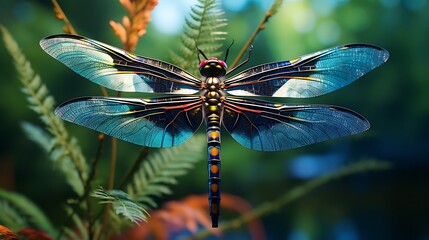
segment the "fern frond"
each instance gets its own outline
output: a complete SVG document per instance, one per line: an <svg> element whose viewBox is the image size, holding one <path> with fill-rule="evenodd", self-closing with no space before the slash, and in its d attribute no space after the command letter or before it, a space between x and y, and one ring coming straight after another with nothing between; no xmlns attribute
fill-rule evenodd
<svg viewBox="0 0 429 240"><path fill-rule="evenodd" d="M186 142L176 147L162 149L148 156L144 162L140 166L140 168L133 177L133 181L127 186L127 191L130 196L137 201L141 202L145 208L155 208L157 205L153 198L172 193L168 185L176 184L177 182L176 178L186 174L198 160L204 159L206 147L206 140L204 135L198 133Z"/></svg>
<svg viewBox="0 0 429 240"><path fill-rule="evenodd" d="M107 191L100 187L100 188L95 191L91 196L103 200L99 203L111 203L117 215L121 215L125 217L134 223L138 223L142 221L147 221L149 214L141 204L135 201L126 193L122 191L118 190L109 190Z"/></svg>
<svg viewBox="0 0 429 240"><path fill-rule="evenodd" d="M0 220L0 225L7 226L12 229L12 230L17 231L28 225L27 224L26 219L18 212L19 211L12 206L11 206L10 202L3 200L5 199L0 199L0 210L2 214L1 213Z"/></svg>
<svg viewBox="0 0 429 240"><path fill-rule="evenodd" d="M25 122L20 125L28 138L37 144L48 154L50 158L53 162L56 167L62 171L69 184L75 189L81 189L82 187L79 177L76 173L75 168L72 162L69 158L64 158L64 150L58 147L55 147L56 140L47 132L41 128L33 124ZM73 142L73 144L77 144L77 142Z"/></svg>
<svg viewBox="0 0 429 240"><path fill-rule="evenodd" d="M55 231L52 225L44 213L32 202L25 197L19 194L5 191L0 189L0 225L4 225L10 228L15 232L25 227L32 227L43 230L51 235L55 234Z"/></svg>
<svg viewBox="0 0 429 240"><path fill-rule="evenodd" d="M89 233L85 223L83 221L77 214L74 214L73 209L67 206L65 208L68 214L72 216L72 220L74 224L74 228L72 229L65 227L62 230L65 234L67 237L67 239L78 240L88 240L89 238Z"/></svg>
<svg viewBox="0 0 429 240"><path fill-rule="evenodd" d="M27 138L38 144L43 150L48 153L52 149L52 145L53 139L52 141L52 136L50 135L45 131L39 127L31 123L27 122L23 122L22 124L21 122L21 127L24 132L27 136Z"/></svg>
<svg viewBox="0 0 429 240"><path fill-rule="evenodd" d="M183 34L181 38L181 44L178 50L179 53L171 52L170 56L172 63L177 65L195 75L198 75L198 52L196 44L198 44L198 47L203 50L206 55L212 57L219 57L222 52L218 50L222 47L222 42L225 40L226 32L222 30L227 24L227 20L223 18L222 19L224 12L219 9L217 0L198 0L198 2L195 6L191 8L191 13L185 20L185 25L183 30Z"/></svg>
<svg viewBox="0 0 429 240"><path fill-rule="evenodd" d="M54 98L50 95L48 90L41 80L40 76L33 71L30 63L20 49L16 42L6 28L0 25L0 30L2 33L5 45L12 58L20 80L24 86L23 91L27 97L29 107L39 114L42 121L46 126L47 130L53 135L53 142L51 152L51 158L61 166L61 170L66 173L67 181L72 187L77 194L82 195L84 192L84 184L87 177L87 167L85 159L82 154L81 150L75 139L70 137L64 126L63 122L55 116L53 107L55 103Z"/></svg>

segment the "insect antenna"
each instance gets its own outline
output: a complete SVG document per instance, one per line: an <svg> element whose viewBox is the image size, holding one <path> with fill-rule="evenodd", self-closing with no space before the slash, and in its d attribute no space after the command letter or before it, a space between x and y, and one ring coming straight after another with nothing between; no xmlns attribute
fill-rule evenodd
<svg viewBox="0 0 429 240"><path fill-rule="evenodd" d="M252 49L253 51L253 45L250 45L247 57L246 58L246 59L239 64L228 71L227 71L226 75L227 75L236 70L245 64L250 60ZM228 53L228 50L227 51Z"/></svg>
<svg viewBox="0 0 429 240"><path fill-rule="evenodd" d="M224 62L226 62L228 57L230 48L231 48L234 43L234 40L232 40L232 41L228 48L227 48L224 60Z"/></svg>
<svg viewBox="0 0 429 240"><path fill-rule="evenodd" d="M206 60L208 59L206 55L204 53L198 46L198 44L196 40L193 41L195 41L195 45L198 51L198 55L197 55L199 62L201 62L200 55L201 54Z"/></svg>

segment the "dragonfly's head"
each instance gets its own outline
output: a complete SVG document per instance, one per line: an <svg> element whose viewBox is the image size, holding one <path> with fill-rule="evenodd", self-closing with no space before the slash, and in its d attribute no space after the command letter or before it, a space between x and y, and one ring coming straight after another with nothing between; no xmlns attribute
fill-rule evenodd
<svg viewBox="0 0 429 240"><path fill-rule="evenodd" d="M226 74L227 64L223 61L216 58L208 58L208 59L201 61L199 65L199 70L202 76L209 77L209 76L214 77L223 76Z"/></svg>

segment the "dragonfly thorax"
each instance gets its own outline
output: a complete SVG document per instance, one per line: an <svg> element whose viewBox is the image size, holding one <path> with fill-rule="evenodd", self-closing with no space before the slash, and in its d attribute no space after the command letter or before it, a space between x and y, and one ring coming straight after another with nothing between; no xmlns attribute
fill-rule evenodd
<svg viewBox="0 0 429 240"><path fill-rule="evenodd" d="M208 98L210 94L207 93L213 92L217 92L216 93L221 95L225 95L224 90L224 83L223 78L215 77L206 77L208 78L203 78L204 83L203 88L206 90L203 95L206 95ZM211 93L213 94L215 93Z"/></svg>
<svg viewBox="0 0 429 240"><path fill-rule="evenodd" d="M214 90L220 87L220 86L221 81L220 78L216 77L207 77L205 81L206 85L209 90Z"/></svg>
<svg viewBox="0 0 429 240"><path fill-rule="evenodd" d="M206 90L203 94L205 99L205 104L206 112L207 114L214 113L218 114L222 104L221 98L224 96L223 89L223 82L220 78L216 77L207 77L205 81L205 86Z"/></svg>

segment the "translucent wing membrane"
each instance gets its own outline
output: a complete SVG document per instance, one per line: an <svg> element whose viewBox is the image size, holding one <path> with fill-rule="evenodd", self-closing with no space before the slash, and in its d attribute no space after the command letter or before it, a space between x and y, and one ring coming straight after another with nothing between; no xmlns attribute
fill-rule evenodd
<svg viewBox="0 0 429 240"><path fill-rule="evenodd" d="M65 120L71 122L96 130L117 138L143 146L156 147L171 147L179 144L191 137L201 124L202 120L201 101L199 97L178 97L170 98L140 99L117 98L95 97L84 97L71 100L62 104L55 110L55 114Z"/></svg>
<svg viewBox="0 0 429 240"><path fill-rule="evenodd" d="M358 133L366 130L370 127L369 123L365 118L354 112L345 108L333 106L317 105L286 105L254 100L233 98L229 97L224 103L223 125L232 136L237 141L244 146L255 150L266 151L276 151L289 149L303 146L339 137Z"/></svg>
<svg viewBox="0 0 429 240"><path fill-rule="evenodd" d="M80 75L100 85L116 91L133 92L192 94L197 92L200 85L200 81L185 71L173 65L161 61L134 55L122 50L97 41L80 36L63 34L46 37L39 42L44 51L67 66Z"/></svg>
<svg viewBox="0 0 429 240"><path fill-rule="evenodd" d="M388 60L389 54L386 50L375 46L362 44L351 44L349 45L339 46L307 55L291 60L271 63L260 65L242 72L225 81L225 86L230 94L241 96L249 96L253 95L279 97L307 98L325 94L340 88L352 82L383 63Z"/></svg>

